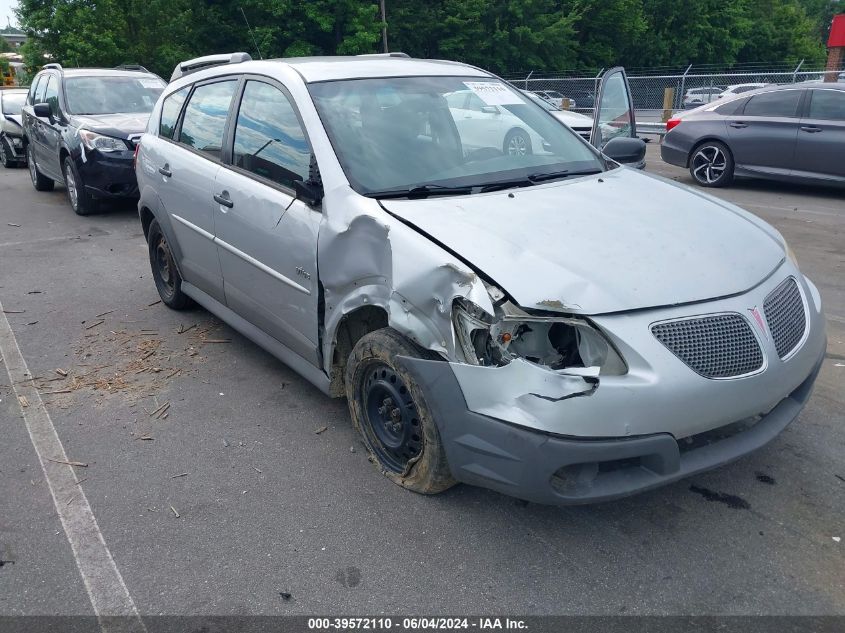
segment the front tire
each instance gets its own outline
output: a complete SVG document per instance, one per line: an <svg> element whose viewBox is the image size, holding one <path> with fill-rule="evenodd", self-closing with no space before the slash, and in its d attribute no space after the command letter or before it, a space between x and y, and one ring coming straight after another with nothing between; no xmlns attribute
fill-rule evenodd
<svg viewBox="0 0 845 633"><path fill-rule="evenodd" d="M734 160L728 147L723 143L716 141L706 141L695 148L691 154L689 165L689 172L699 186L716 188L728 186L733 181L734 173Z"/></svg>
<svg viewBox="0 0 845 633"><path fill-rule="evenodd" d="M444 491L456 483L451 474L436 424L419 386L398 357L424 357L428 354L390 328L384 328L367 334L358 341L348 359L345 380L347 398L353 425L360 434L373 462L386 477L398 485L420 494L434 494Z"/></svg>
<svg viewBox="0 0 845 633"><path fill-rule="evenodd" d="M512 156L522 156L531 155L533 151L532 145L530 137L526 131L518 128L508 132L503 144L503 150L504 154Z"/></svg>
<svg viewBox="0 0 845 633"><path fill-rule="evenodd" d="M70 205L76 214L82 216L89 215L97 211L97 202L88 194L76 168L70 156L66 156L63 165L63 172L68 198Z"/></svg>
<svg viewBox="0 0 845 633"><path fill-rule="evenodd" d="M37 191L52 191L55 184L53 180L41 174L37 167L31 143L27 145L26 152L30 175L33 186Z"/></svg>
<svg viewBox="0 0 845 633"><path fill-rule="evenodd" d="M0 136L0 164L2 164L4 168L9 169L15 166L16 162L9 154L7 147L7 140L5 136Z"/></svg>
<svg viewBox="0 0 845 633"><path fill-rule="evenodd" d="M168 242L161 229L157 220L153 220L149 227L147 236L149 255L153 278L162 302L173 310L183 310L191 307L194 301L181 291L182 279L177 268Z"/></svg>

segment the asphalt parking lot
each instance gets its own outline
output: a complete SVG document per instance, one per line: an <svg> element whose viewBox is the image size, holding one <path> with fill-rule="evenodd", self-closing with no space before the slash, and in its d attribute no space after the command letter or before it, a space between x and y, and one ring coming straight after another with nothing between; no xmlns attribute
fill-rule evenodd
<svg viewBox="0 0 845 633"><path fill-rule="evenodd" d="M56 509L82 503L83 490L125 588L141 614L463 614L845 614L845 528L845 192L758 182L712 192L772 222L789 240L803 270L820 288L828 318L828 352L813 397L801 417L767 448L720 470L622 501L590 507L552 508L528 504L485 490L460 485L436 497L420 497L396 487L373 468L351 428L344 400L329 400L292 371L200 309L178 314L158 304L140 226L133 206L86 218L72 214L61 186L51 193L35 193L25 169L0 170L0 303L30 375L20 381L38 389L69 461L88 464L74 468L80 482L55 491L55 504L24 421L23 408L4 366L0 375L0 614L93 614L91 603ZM650 143L648 171L691 184L688 173L660 162L656 143Z"/></svg>

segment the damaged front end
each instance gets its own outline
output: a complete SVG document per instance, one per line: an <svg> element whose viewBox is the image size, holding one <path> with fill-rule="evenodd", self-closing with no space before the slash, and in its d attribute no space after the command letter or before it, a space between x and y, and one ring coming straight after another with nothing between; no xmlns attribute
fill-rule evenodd
<svg viewBox="0 0 845 633"><path fill-rule="evenodd" d="M501 367L519 359L561 374L593 379L586 382L597 385L599 375L623 375L627 370L624 360L601 332L585 319L556 315L529 313L514 304L495 286L487 286L496 313L490 314L467 299L459 298L454 301L452 313L456 339L456 352L460 360L471 365L489 367Z"/></svg>

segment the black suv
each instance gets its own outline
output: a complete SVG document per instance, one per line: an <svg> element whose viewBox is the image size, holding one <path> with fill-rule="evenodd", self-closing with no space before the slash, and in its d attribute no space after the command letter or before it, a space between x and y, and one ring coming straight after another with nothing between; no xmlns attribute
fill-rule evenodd
<svg viewBox="0 0 845 633"><path fill-rule="evenodd" d="M127 66L114 69L64 69L58 64L47 64L33 80L23 111L24 142L33 185L38 192L52 190L55 181L65 182L70 203L76 214L83 215L96 211L100 200L139 197L133 165L135 143L145 130L150 113L166 84L161 78L139 66Z"/></svg>

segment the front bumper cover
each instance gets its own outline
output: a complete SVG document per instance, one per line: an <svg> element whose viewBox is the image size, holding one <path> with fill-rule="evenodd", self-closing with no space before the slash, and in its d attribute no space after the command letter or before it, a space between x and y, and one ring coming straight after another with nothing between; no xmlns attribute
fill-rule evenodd
<svg viewBox="0 0 845 633"><path fill-rule="evenodd" d="M668 432L636 437L601 439L579 439L553 435L517 426L469 410L450 364L445 362L406 358L402 360L421 386L438 427L452 474L458 481L494 490L533 502L552 505L571 505L608 501L652 489L731 462L769 443L797 417L809 398L824 356L797 388L749 427L717 440L700 440L687 449Z"/></svg>
<svg viewBox="0 0 845 633"><path fill-rule="evenodd" d="M95 150L82 150L74 157L77 169L89 194L98 199L129 198L137 198L139 194L138 186L133 164L133 151L126 151L105 153Z"/></svg>

